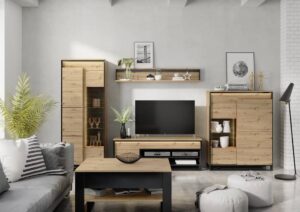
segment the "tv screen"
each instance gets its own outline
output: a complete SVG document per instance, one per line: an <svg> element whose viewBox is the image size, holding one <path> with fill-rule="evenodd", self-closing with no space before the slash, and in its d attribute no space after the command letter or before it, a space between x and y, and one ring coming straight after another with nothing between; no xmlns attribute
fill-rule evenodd
<svg viewBox="0 0 300 212"><path fill-rule="evenodd" d="M135 104L136 134L195 134L195 101L155 101L151 100L145 101L138 100Z"/></svg>

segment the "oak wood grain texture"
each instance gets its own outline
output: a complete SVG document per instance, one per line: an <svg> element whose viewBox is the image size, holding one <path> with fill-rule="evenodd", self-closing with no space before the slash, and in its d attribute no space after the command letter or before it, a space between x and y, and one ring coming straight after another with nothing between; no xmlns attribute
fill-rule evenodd
<svg viewBox="0 0 300 212"><path fill-rule="evenodd" d="M226 148L211 148L211 164L214 165L235 165L236 163L236 147L228 147Z"/></svg>
<svg viewBox="0 0 300 212"><path fill-rule="evenodd" d="M104 147L102 146L85 146L84 149L84 158L100 158L98 157L103 158L104 156Z"/></svg>
<svg viewBox="0 0 300 212"><path fill-rule="evenodd" d="M209 91L209 93L213 96L220 96L227 97L225 96L232 98L232 99L237 98L251 98L258 99L256 98L271 99L272 97L272 92L266 91Z"/></svg>
<svg viewBox="0 0 300 212"><path fill-rule="evenodd" d="M61 62L62 68L62 138L70 140L75 143L75 151L74 156L75 164L79 164L83 159L85 157L93 157L97 155L103 158L103 147L96 147L96 149L89 148L85 149L83 148L87 143L88 138L87 131L87 106L88 108L87 99L87 87L100 87L104 89L105 71L105 60L65 60ZM106 120L105 110L103 109L104 113L102 121ZM103 137L105 141L106 132L104 133Z"/></svg>
<svg viewBox="0 0 300 212"><path fill-rule="evenodd" d="M62 135L65 136L83 136L83 121L84 113L83 115L84 109L85 108L62 108Z"/></svg>
<svg viewBox="0 0 300 212"><path fill-rule="evenodd" d="M222 102L216 103L214 101L212 104L212 119L235 119L236 117L236 101L230 101L232 102L226 101ZM221 98L224 99L226 98Z"/></svg>
<svg viewBox="0 0 300 212"><path fill-rule="evenodd" d="M160 69L162 77L162 79L155 82L163 82L170 81L177 82L172 80L173 76L174 78L174 73L179 73L181 77L184 74L188 71L191 75L191 80L186 81L184 82L193 81L199 81L200 79L200 69ZM132 69L132 81L130 82L137 82L142 81L147 82L146 76L150 74L155 75L156 73L156 69ZM116 81L119 82L129 82L127 81L119 81L120 79L124 79L125 77L125 69L117 69L116 72ZM147 81L149 82L151 82L151 81Z"/></svg>
<svg viewBox="0 0 300 212"><path fill-rule="evenodd" d="M85 76L86 84L85 82L86 87L104 87L104 71L102 70L91 68L85 68L85 70L86 78Z"/></svg>
<svg viewBox="0 0 300 212"><path fill-rule="evenodd" d="M80 166L74 171L76 172L95 173L154 173L152 172L166 173L171 172L171 168L168 159L157 159L143 158L138 161L135 163L131 164L127 164L123 163L117 159L115 158L88 158L80 164Z"/></svg>
<svg viewBox="0 0 300 212"><path fill-rule="evenodd" d="M270 147L269 149L265 148L238 148L237 151L237 165L272 165L272 150Z"/></svg>
<svg viewBox="0 0 300 212"><path fill-rule="evenodd" d="M63 141L74 144L74 163L77 164L81 163L83 159L83 147L84 129L82 119L83 121L83 112L84 108L62 108L62 137Z"/></svg>
<svg viewBox="0 0 300 212"><path fill-rule="evenodd" d="M85 195L85 201L88 202L125 202L129 201L132 202L137 201L137 202L141 201L146 202L161 202L162 200L162 194L152 194L152 195L145 193L147 192L139 193L135 193L123 195L116 195L112 192L103 196Z"/></svg>
<svg viewBox="0 0 300 212"><path fill-rule="evenodd" d="M209 163L213 165L230 165L234 164L241 165L272 165L272 113L273 115L272 106L272 99L273 97L272 92L251 91L247 92L242 91L240 92L233 91L227 92L212 91L207 94L210 105L210 109L208 122L209 132L210 150ZM216 138L216 134L211 133L210 124L212 119L217 121L227 119L236 120L236 130L234 130L234 126L231 127L230 141L231 145L236 146L236 151L227 151L215 148L211 148L211 140ZM229 160L229 152L230 152L234 155ZM233 161L234 156L236 157L235 162ZM224 157L224 161L222 161L221 157Z"/></svg>
<svg viewBox="0 0 300 212"><path fill-rule="evenodd" d="M245 131L243 132L239 132L237 135L237 147L240 148L253 148L272 149L272 132L270 131L253 131L251 132Z"/></svg>
<svg viewBox="0 0 300 212"><path fill-rule="evenodd" d="M249 99L247 100L243 99L237 103L237 130L238 132L243 131L272 131L272 100L270 99Z"/></svg>
<svg viewBox="0 0 300 212"><path fill-rule="evenodd" d="M101 60L66 60L62 61L62 66L65 67L86 67L84 68L89 67L97 68L101 70L104 70L105 66L105 61Z"/></svg>
<svg viewBox="0 0 300 212"><path fill-rule="evenodd" d="M236 118L237 114L236 115L237 107L237 102L239 102L245 99L270 99L272 94L268 93L231 93L224 92L226 93L211 93L212 114L212 118L215 119L225 119L227 118L232 119Z"/></svg>
<svg viewBox="0 0 300 212"><path fill-rule="evenodd" d="M67 143L70 143L74 145L74 164L78 165L79 164L83 161L83 137L81 136L63 136L61 140Z"/></svg>
<svg viewBox="0 0 300 212"><path fill-rule="evenodd" d="M133 142L140 141L138 142L151 141L155 142L170 141L184 141L182 142L188 141L201 142L202 140L203 139L197 136L196 137L192 136L156 136L148 136L142 137L142 136L140 137L134 137L129 139L115 138L112 140L116 141Z"/></svg>
<svg viewBox="0 0 300 212"><path fill-rule="evenodd" d="M124 153L128 153L130 152L138 154L140 153L140 149L201 149L201 142L185 141L181 142L175 141L161 142L149 142L145 141L141 142L122 142L116 141L115 144L115 155L119 155Z"/></svg>
<svg viewBox="0 0 300 212"><path fill-rule="evenodd" d="M272 165L272 99L252 99L250 100L243 100L238 102L237 109L238 122L237 135L237 163L240 165ZM247 122L242 121L247 119Z"/></svg>
<svg viewBox="0 0 300 212"><path fill-rule="evenodd" d="M84 94L83 91L83 81L84 77L83 72L83 68L81 67L77 67L75 68L62 68L62 107L83 107Z"/></svg>

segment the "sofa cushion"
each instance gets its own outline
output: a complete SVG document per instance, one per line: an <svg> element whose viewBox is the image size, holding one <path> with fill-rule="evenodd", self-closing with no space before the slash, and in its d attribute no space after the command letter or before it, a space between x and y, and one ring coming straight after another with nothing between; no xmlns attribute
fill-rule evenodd
<svg viewBox="0 0 300 212"><path fill-rule="evenodd" d="M65 159L65 144L63 143L60 143L56 144L46 147L41 146L43 155L47 169L48 170L61 169L65 169L65 163L64 165Z"/></svg>
<svg viewBox="0 0 300 212"><path fill-rule="evenodd" d="M3 170L1 162L0 163L0 194L1 194L9 189L9 185L6 177Z"/></svg>
<svg viewBox="0 0 300 212"><path fill-rule="evenodd" d="M69 185L69 179L65 176L39 176L37 177L30 178L13 183L10 184L11 187L10 190L1 195L0 202L0 207L1 211L26 212L37 212L46 211L53 203L58 198L59 198Z"/></svg>
<svg viewBox="0 0 300 212"><path fill-rule="evenodd" d="M3 167L5 173L7 177L9 182L14 182L24 178L42 174L46 173L46 167L42 153L41 149L36 136L32 136L32 137L24 139L20 139L15 141L0 141L0 157Z"/></svg>

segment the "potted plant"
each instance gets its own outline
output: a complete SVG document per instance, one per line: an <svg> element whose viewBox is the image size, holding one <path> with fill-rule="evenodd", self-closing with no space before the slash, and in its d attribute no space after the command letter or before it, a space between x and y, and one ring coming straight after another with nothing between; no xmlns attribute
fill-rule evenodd
<svg viewBox="0 0 300 212"><path fill-rule="evenodd" d="M131 67L134 62L134 58L124 58L118 61L118 66L126 65L125 66L125 79L130 80L132 76Z"/></svg>
<svg viewBox="0 0 300 212"><path fill-rule="evenodd" d="M4 117L5 121L5 127L10 136L15 139L25 138L29 137L33 135L37 132L41 125L45 120L47 113L54 107L56 103L52 99L41 96L42 95L35 96L31 94L31 89L28 76L25 72L19 76L18 83L16 87L16 94L10 97L8 102L4 102L4 101L0 99L0 113Z"/></svg>
<svg viewBox="0 0 300 212"><path fill-rule="evenodd" d="M131 114L131 110L128 106L128 108L125 108L121 111L120 112L113 108L112 109L115 114L115 118L116 117L114 121L120 123L121 125L120 132L120 136L121 138L125 138L127 137L126 132L126 128L125 124L130 121L132 121L132 119L130 119Z"/></svg>

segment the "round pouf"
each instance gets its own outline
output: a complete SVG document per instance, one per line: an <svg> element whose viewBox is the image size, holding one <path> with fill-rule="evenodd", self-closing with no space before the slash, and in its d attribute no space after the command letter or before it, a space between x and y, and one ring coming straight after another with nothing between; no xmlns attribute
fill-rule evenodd
<svg viewBox="0 0 300 212"><path fill-rule="evenodd" d="M238 189L226 189L224 190L219 190L213 191L207 194L205 193L201 194L199 204L200 202L200 211L203 212L248 212L248 198L246 194L242 191Z"/></svg>
<svg viewBox="0 0 300 212"><path fill-rule="evenodd" d="M229 188L236 188L240 189L246 193L248 197L249 202L249 206L254 207L263 207L270 206L274 203L273 202L272 181L268 178L264 177L264 180L256 180L246 181L244 178L239 175L230 175L227 180L227 184Z"/></svg>

